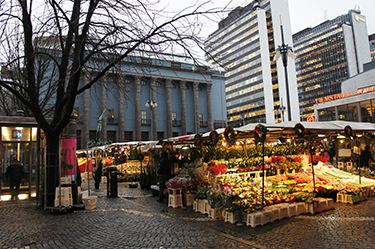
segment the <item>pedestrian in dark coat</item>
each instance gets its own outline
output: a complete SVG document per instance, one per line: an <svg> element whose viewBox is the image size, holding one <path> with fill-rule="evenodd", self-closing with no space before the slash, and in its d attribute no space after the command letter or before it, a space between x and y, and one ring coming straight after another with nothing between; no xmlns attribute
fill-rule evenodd
<svg viewBox="0 0 375 249"><path fill-rule="evenodd" d="M24 168L22 164L15 158L12 162L8 167L6 173L6 175L9 180L10 191L11 195L11 199L14 200L18 199L19 192L20 186L21 181L24 180L25 176Z"/></svg>
<svg viewBox="0 0 375 249"><path fill-rule="evenodd" d="M157 200L158 202L162 202L165 196L163 192L167 188L165 184L171 177L171 163L168 157L168 153L165 151L164 150L161 154L161 158L158 171L157 173L159 177L159 197Z"/></svg>
<svg viewBox="0 0 375 249"><path fill-rule="evenodd" d="M330 158L329 157L329 161L332 165L333 164L333 160L336 154L336 152L335 147L333 142L331 142L328 147L327 151Z"/></svg>
<svg viewBox="0 0 375 249"><path fill-rule="evenodd" d="M360 159L360 166L363 167L367 167L369 166L369 162L367 162L371 159L374 163L375 162L374 157L373 159L370 149L369 151L370 147L367 145L366 144L365 150L361 152Z"/></svg>

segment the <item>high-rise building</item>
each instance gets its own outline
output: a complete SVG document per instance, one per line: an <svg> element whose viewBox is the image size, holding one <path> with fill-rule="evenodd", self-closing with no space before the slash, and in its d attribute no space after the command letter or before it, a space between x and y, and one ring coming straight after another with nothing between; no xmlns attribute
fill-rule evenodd
<svg viewBox="0 0 375 249"><path fill-rule="evenodd" d="M301 116L301 120L305 121L314 116L314 104L319 102L323 97L341 93L341 82L359 73L363 72L363 64L370 61L370 54L366 22L366 18L357 10L350 10L348 14L342 15L332 20L328 20L313 28L307 28L293 35L294 50L297 56L296 61L296 68L299 100Z"/></svg>
<svg viewBox="0 0 375 249"><path fill-rule="evenodd" d="M275 48L282 44L282 36L281 25L282 23L285 43L292 46L292 38L288 2L287 0L257 0L244 7L238 7L229 13L228 17L221 21L217 30L209 36L205 44L207 52L205 59L211 63L219 63L226 71L226 79L225 83L228 125L239 126L243 124L259 122L266 123L271 123L289 120L287 107L290 106L291 120L299 120L299 114L297 88L294 63L290 58L287 67L287 76L286 78L282 60L274 62ZM286 88L289 82L289 106Z"/></svg>
<svg viewBox="0 0 375 249"><path fill-rule="evenodd" d="M369 35L369 41L370 51L371 57L371 61L375 61L375 33L371 35Z"/></svg>

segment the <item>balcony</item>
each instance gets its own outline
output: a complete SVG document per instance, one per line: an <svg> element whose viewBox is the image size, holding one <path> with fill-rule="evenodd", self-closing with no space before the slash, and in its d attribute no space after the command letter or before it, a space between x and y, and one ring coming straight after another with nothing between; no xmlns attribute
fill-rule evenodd
<svg viewBox="0 0 375 249"><path fill-rule="evenodd" d="M151 119L141 119L141 125L144 126L150 126L151 124Z"/></svg>
<svg viewBox="0 0 375 249"><path fill-rule="evenodd" d="M181 120L174 119L173 121L172 119L172 126L175 127L180 127L181 125Z"/></svg>

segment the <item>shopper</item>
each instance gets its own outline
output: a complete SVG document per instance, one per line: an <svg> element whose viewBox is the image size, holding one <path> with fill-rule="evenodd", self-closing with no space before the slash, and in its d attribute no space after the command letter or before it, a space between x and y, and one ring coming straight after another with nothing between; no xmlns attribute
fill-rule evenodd
<svg viewBox="0 0 375 249"><path fill-rule="evenodd" d="M165 151L164 150L161 154L161 158L159 168L157 173L159 177L159 197L157 200L158 202L162 202L165 196L164 193L163 193L166 188L165 182L166 183L171 177L171 163L168 157L168 153Z"/></svg>
<svg viewBox="0 0 375 249"><path fill-rule="evenodd" d="M369 150L370 148L367 144L365 147L365 150L362 151L360 157L360 166L363 167L369 167L369 162L367 162L371 159L374 163L375 162L374 158L373 158L370 150Z"/></svg>
<svg viewBox="0 0 375 249"><path fill-rule="evenodd" d="M24 181L25 175L24 168L22 164L15 158L14 158L12 162L8 167L6 173L6 175L9 180L10 192L12 197L10 198L13 200L17 200L18 198L20 185L21 181Z"/></svg>
<svg viewBox="0 0 375 249"><path fill-rule="evenodd" d="M333 164L333 160L336 154L336 152L335 147L333 142L331 142L328 147L327 151L330 158L329 157L329 161L332 165Z"/></svg>

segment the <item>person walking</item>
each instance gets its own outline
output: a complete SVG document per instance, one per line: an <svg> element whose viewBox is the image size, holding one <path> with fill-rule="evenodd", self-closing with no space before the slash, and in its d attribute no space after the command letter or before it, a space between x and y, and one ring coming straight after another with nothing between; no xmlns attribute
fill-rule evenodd
<svg viewBox="0 0 375 249"><path fill-rule="evenodd" d="M156 200L159 202L163 202L164 197L165 197L164 193L163 193L166 188L165 182L166 183L171 177L171 163L168 157L168 152L164 151L161 154L161 158L158 171L157 174L159 177L159 198Z"/></svg>
<svg viewBox="0 0 375 249"><path fill-rule="evenodd" d="M367 144L365 147L365 150L362 151L360 157L360 166L363 167L369 167L369 162L367 162L371 159L374 163L375 162L374 158L373 158L370 150L369 150L370 148Z"/></svg>
<svg viewBox="0 0 375 249"><path fill-rule="evenodd" d="M8 167L6 173L6 175L9 180L10 192L12 197L10 198L13 200L18 200L18 198L20 186L21 181L24 181L25 175L24 168L22 164L15 158L14 158L12 162Z"/></svg>
<svg viewBox="0 0 375 249"><path fill-rule="evenodd" d="M331 142L328 147L327 151L330 158L329 157L329 161L332 165L333 164L333 160L336 154L336 152L335 147L333 142Z"/></svg>

